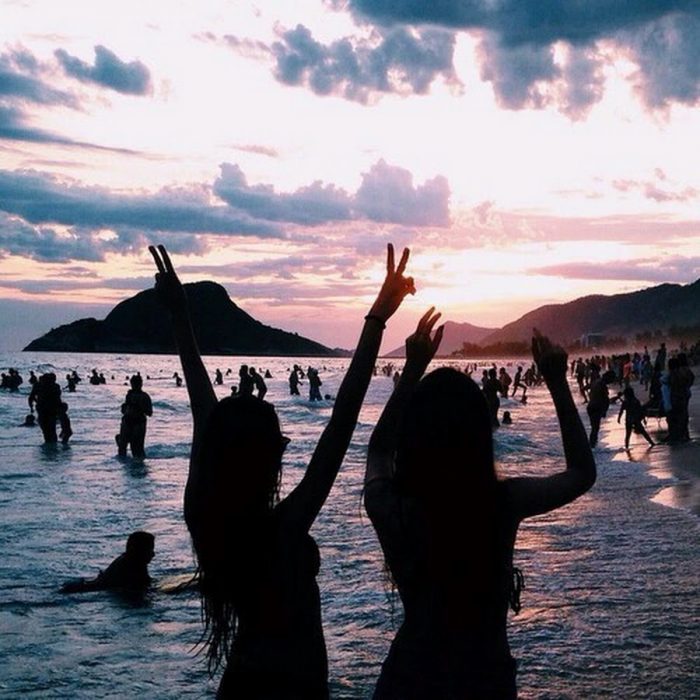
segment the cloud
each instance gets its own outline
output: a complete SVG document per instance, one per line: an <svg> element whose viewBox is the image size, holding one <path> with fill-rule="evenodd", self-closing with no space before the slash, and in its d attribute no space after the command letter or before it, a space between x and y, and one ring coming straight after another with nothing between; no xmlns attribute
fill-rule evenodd
<svg viewBox="0 0 700 700"><path fill-rule="evenodd" d="M553 276L572 279L631 281L688 283L700 278L700 257L672 257L670 258L648 258L628 261L622 263L618 261L589 263L573 262L528 269L528 274Z"/></svg>
<svg viewBox="0 0 700 700"><path fill-rule="evenodd" d="M279 158L279 153L275 148L267 146L255 144L237 144L232 147L239 151L261 155L263 155L272 158Z"/></svg>
<svg viewBox="0 0 700 700"><path fill-rule="evenodd" d="M453 66L455 40L454 33L435 28L416 29L399 27L373 32L369 39L354 37L345 37L326 45L314 39L310 30L300 23L296 28L279 32L279 40L269 45L228 35L223 38L227 46L243 56L267 60L271 56L275 62L274 74L278 81L286 85L307 87L317 95L333 95L364 104L377 99L385 94L426 94L435 80L441 76L448 84L459 85Z"/></svg>
<svg viewBox="0 0 700 700"><path fill-rule="evenodd" d="M700 3L690 0L649 0L642 2L603 0L592 2L560 2L553 0L469 0L465 2L422 3L411 0L349 0L347 5L359 21L377 24L384 30L405 26L441 28L448 31L467 31L481 34L480 57L482 76L492 83L497 100L506 108L542 108L553 104L573 118L581 117L602 96L602 79L599 69L605 59L601 48L604 44L626 54L637 64L638 70L632 79L645 105L651 109L664 108L675 102L695 106L700 100ZM568 66L550 60L552 50L563 45L575 54Z"/></svg>
<svg viewBox="0 0 700 700"><path fill-rule="evenodd" d="M207 190L200 188L166 188L150 195L133 195L115 194L104 188L86 186L70 181L66 182L49 175L32 171L0 171L0 210L20 216L27 222L37 224L58 224L68 226L81 226L99 229L121 227L163 232L239 234L266 237L278 237L282 235L280 230L266 222L257 222L225 206L216 206L209 203Z"/></svg>
<svg viewBox="0 0 700 700"><path fill-rule="evenodd" d="M76 108L77 102L75 96L67 92L55 88L48 84L37 75L42 69L36 58L25 49L21 48L0 54L0 98L10 98L26 102L49 105L62 105Z"/></svg>
<svg viewBox="0 0 700 700"><path fill-rule="evenodd" d="M67 75L71 76L82 82L97 84L123 94L136 95L144 95L149 93L151 89L150 70L140 61L125 62L118 58L115 53L100 44L93 48L95 52L95 64L91 65L69 54L64 49L59 49L54 52L57 59Z"/></svg>
<svg viewBox="0 0 700 700"><path fill-rule="evenodd" d="M681 187L669 180L663 171L657 168L654 173L655 180L641 180L619 179L611 182L612 187L618 191L625 193L637 191L647 198L660 203L665 202L686 202L695 200L700 198L700 190L692 187Z"/></svg>
<svg viewBox="0 0 700 700"><path fill-rule="evenodd" d="M254 218L313 226L325 223L367 219L374 222L404 224L414 226L449 226L449 185L444 177L438 176L419 186L414 186L411 173L403 168L391 166L381 160L362 176L362 183L354 196L333 185L327 185L317 181L292 193L277 193L271 185L249 185L239 165L226 163L221 166L221 175L214 184L214 192L230 205L245 212Z"/></svg>

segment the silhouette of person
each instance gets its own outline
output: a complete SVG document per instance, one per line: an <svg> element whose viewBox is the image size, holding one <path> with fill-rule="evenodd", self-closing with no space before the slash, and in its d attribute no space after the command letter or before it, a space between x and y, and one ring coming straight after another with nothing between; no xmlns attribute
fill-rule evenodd
<svg viewBox="0 0 700 700"><path fill-rule="evenodd" d="M215 372L215 384L220 385L224 384L223 383L223 376L221 370L217 368Z"/></svg>
<svg viewBox="0 0 700 700"><path fill-rule="evenodd" d="M119 456L126 456L127 447L130 446L133 458L143 459L145 455L144 444L148 417L152 416L152 402L149 394L142 390L142 377L137 373L130 378L131 389L127 392L125 400L122 406L122 415L120 431L116 438Z"/></svg>
<svg viewBox="0 0 700 700"><path fill-rule="evenodd" d="M497 416L500 405L499 393L502 393L502 386L497 377L496 369L492 368L488 370L487 377L483 384L483 392L490 412L492 427L499 427L499 421Z"/></svg>
<svg viewBox="0 0 700 700"><path fill-rule="evenodd" d="M371 435L365 481L365 504L404 607L404 619L384 662L374 695L374 699L493 699L516 698L515 663L511 656L506 630L507 608L519 611L522 573L513 566L513 550L519 524L525 518L553 510L577 498L592 486L597 475L592 453L567 383L567 358L565 352L537 333L533 339L533 355L555 403L567 461L566 470L551 476L499 479L495 474L490 410L478 385L461 372L450 368L438 368L421 379L441 340L441 330L430 336L437 317L430 308L406 343L406 363L402 376Z"/></svg>
<svg viewBox="0 0 700 700"><path fill-rule="evenodd" d="M173 376L175 380L176 386L178 387L182 386L182 379L178 372L176 371Z"/></svg>
<svg viewBox="0 0 700 700"><path fill-rule="evenodd" d="M62 444L66 445L73 433L70 419L68 415L68 406L65 402L61 402L58 415L58 418L61 430L59 436L61 440Z"/></svg>
<svg viewBox="0 0 700 700"><path fill-rule="evenodd" d="M509 425L513 423L510 411L504 411L503 413L502 420L502 424L507 425Z"/></svg>
<svg viewBox="0 0 700 700"><path fill-rule="evenodd" d="M309 401L322 401L322 396L320 390L322 383L317 368L308 367L307 372L307 376L309 383Z"/></svg>
<svg viewBox="0 0 700 700"><path fill-rule="evenodd" d="M109 589L117 589L133 593L143 592L149 587L151 580L148 571L148 566L154 555L154 537L151 533L143 531L135 531L130 534L127 540L125 551L112 561L109 566L96 577L92 579L79 579L66 582L59 591L63 593L73 593Z"/></svg>
<svg viewBox="0 0 700 700"><path fill-rule="evenodd" d="M33 386L28 398L28 403L31 411L36 407L37 418L46 444L52 444L57 442L56 424L61 410L61 390L56 381L56 375L50 372L41 375L38 380Z"/></svg>
<svg viewBox="0 0 700 700"><path fill-rule="evenodd" d="M249 372L250 376L252 379L254 386L257 391L257 397L263 400L267 392L267 386L262 376L252 367L250 367Z"/></svg>
<svg viewBox="0 0 700 700"><path fill-rule="evenodd" d="M68 392L73 393L76 391L76 385L77 383L74 377L71 373L66 374L67 388Z"/></svg>
<svg viewBox="0 0 700 700"><path fill-rule="evenodd" d="M290 395L300 395L299 388L300 379L299 378L298 367L299 366L295 365L290 372L288 380L289 381Z"/></svg>
<svg viewBox="0 0 700 700"><path fill-rule="evenodd" d="M238 394L241 396L248 397L253 395L254 386L254 382L249 372L249 369L247 365L241 365L239 372L239 380Z"/></svg>
<svg viewBox="0 0 700 700"><path fill-rule="evenodd" d="M36 425L36 421L35 417L33 413L30 413L25 416L24 424L23 422L20 427L35 427Z"/></svg>
<svg viewBox="0 0 700 700"><path fill-rule="evenodd" d="M602 419L607 413L610 403L608 391L608 385L616 379L614 371L608 370L601 375L590 387L587 410L591 425L589 441L591 447L595 447L597 443L600 426Z"/></svg>
<svg viewBox="0 0 700 700"><path fill-rule="evenodd" d="M207 655L212 669L225 664L218 698L302 698L309 700L328 698L327 680L328 668L316 574L319 569L319 550L309 531L332 486L352 436L377 356L385 323L394 313L406 295L415 291L412 278L403 275L409 252L405 250L396 268L393 247L389 246L386 279L365 321L357 347L339 390L329 423L320 438L301 482L281 502L278 495L283 451L286 445L273 405L249 396L229 397L218 402L199 354L188 311L185 293L164 247L149 248L157 264L156 290L162 303L170 312L193 415L194 428L189 475L185 495L185 517L200 569Z"/></svg>
<svg viewBox="0 0 700 700"><path fill-rule="evenodd" d="M618 415L617 422L620 423L623 412L625 415L625 449L629 449L630 438L633 431L641 435L648 442L650 446L654 446L655 444L643 426L644 410L640 402L636 397L632 387L628 386L623 390L623 397Z"/></svg>

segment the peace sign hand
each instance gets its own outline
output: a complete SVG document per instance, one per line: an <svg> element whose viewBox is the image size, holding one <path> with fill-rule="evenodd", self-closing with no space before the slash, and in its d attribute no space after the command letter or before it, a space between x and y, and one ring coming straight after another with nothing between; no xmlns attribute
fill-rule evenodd
<svg viewBox="0 0 700 700"><path fill-rule="evenodd" d="M416 291L413 278L403 276L410 252L408 248L404 248L398 267L395 267L394 250L392 243L387 245L387 274L376 300L370 311L370 315L375 316L386 322L396 311L407 294L415 294Z"/></svg>
<svg viewBox="0 0 700 700"><path fill-rule="evenodd" d="M159 245L157 249L153 246L149 246L149 251L153 257L158 271L155 276L155 289L160 302L172 313L183 312L186 308L186 296L182 285L174 269L173 265L165 248L163 245Z"/></svg>
<svg viewBox="0 0 700 700"><path fill-rule="evenodd" d="M532 348L533 358L537 365L545 381L558 380L566 377L567 365L567 354L560 346L552 343L549 338L541 334L537 328L533 329Z"/></svg>
<svg viewBox="0 0 700 700"><path fill-rule="evenodd" d="M444 329L444 325L439 326L433 337L430 336L433 328L441 316L441 313L435 313L435 307L431 307L420 319L415 332L406 339L406 355L407 365L417 366L424 372L437 351L442 340Z"/></svg>

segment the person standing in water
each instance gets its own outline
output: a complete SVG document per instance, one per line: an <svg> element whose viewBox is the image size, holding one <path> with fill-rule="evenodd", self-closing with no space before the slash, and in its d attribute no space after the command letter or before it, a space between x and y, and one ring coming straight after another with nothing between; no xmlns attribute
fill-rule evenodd
<svg viewBox="0 0 700 700"><path fill-rule="evenodd" d="M127 393L125 400L122 406L122 415L120 431L116 438L119 456L126 456L127 448L130 444L132 456L142 460L145 456L144 444L148 417L152 416L152 402L149 394L142 390L143 380L138 373L130 378L131 389Z"/></svg>
<svg viewBox="0 0 700 700"><path fill-rule="evenodd" d="M513 565L513 549L521 520L561 507L585 493L595 483L596 471L593 455L567 383L567 357L564 351L536 332L532 342L533 356L551 394L559 421L567 469L546 477L498 478L494 467L491 415L483 393L472 380L453 368L439 368L422 377L440 343L442 328L430 335L439 315L430 308L406 343L406 366L372 434L369 445L364 494L366 510L377 533L387 564L404 606L404 618L383 665L374 695L375 700L449 700L453 699L514 700L517 696L515 663L511 656L506 629L508 607L518 612L523 576Z"/></svg>
<svg viewBox="0 0 700 700"><path fill-rule="evenodd" d="M264 399L267 392L267 386L262 376L252 366L249 371L250 376L252 380L259 399Z"/></svg>
<svg viewBox="0 0 700 700"><path fill-rule="evenodd" d="M229 397L218 401L200 356L189 315L186 296L164 246L149 249L157 265L156 292L170 315L190 401L194 425L190 465L184 501L185 519L198 561L205 631L205 649L212 673L220 664L225 666L217 698L261 698L319 700L328 699L328 665L321 619L320 595L316 579L320 564L319 550L309 532L331 489L350 442L377 357L386 321L394 314L407 294L416 293L412 278L403 276L410 252L406 249L395 267L393 246L388 247L386 278L366 318L356 350L337 394L329 422L320 437L302 480L283 500L279 499L282 459L286 443L273 405L252 396Z"/></svg>
<svg viewBox="0 0 700 700"><path fill-rule="evenodd" d="M632 387L628 386L623 390L623 398L618 415L617 422L620 423L623 414L625 414L625 449L629 449L630 438L633 431L639 434L653 447L655 444L645 429L643 424L644 414L644 409L639 401L636 397Z"/></svg>

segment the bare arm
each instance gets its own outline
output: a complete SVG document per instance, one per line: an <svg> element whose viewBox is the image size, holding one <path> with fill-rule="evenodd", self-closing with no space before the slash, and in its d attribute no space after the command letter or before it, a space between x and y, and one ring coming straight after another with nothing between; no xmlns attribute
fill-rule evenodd
<svg viewBox="0 0 700 700"><path fill-rule="evenodd" d="M355 352L349 367L338 391L330 421L322 434L301 482L280 505L281 512L303 530L308 531L325 501L334 482L350 442L371 377L378 353L385 323L396 311L406 294L415 292L413 279L403 275L409 254L408 248L404 251L398 267L394 267L394 248L389 244L387 260L387 275L379 294L367 317Z"/></svg>
<svg viewBox="0 0 700 700"><path fill-rule="evenodd" d="M159 271L156 275L156 291L161 302L170 313L175 340L182 367L188 393L194 425L193 442L193 453L196 447L209 415L217 403L217 399L207 372L202 361L192 327L185 293L166 250L161 244L157 250L152 246L148 246Z"/></svg>
<svg viewBox="0 0 700 700"><path fill-rule="evenodd" d="M415 333L406 340L406 363L398 383L384 409L370 439L365 477L365 484L377 478L390 478L393 474L393 462L397 444L398 428L406 405L415 387L420 380L438 348L441 341L444 327L442 325L436 332L434 338L430 339L430 333L441 314L434 314L434 306L420 319Z"/></svg>
<svg viewBox="0 0 700 700"><path fill-rule="evenodd" d="M561 432L567 470L548 477L540 478L521 478L509 479L506 483L517 515L522 518L547 512L571 502L591 488L596 478L596 466L586 433L573 400L566 378L566 353L536 331L533 340L533 356L544 377L554 403Z"/></svg>

